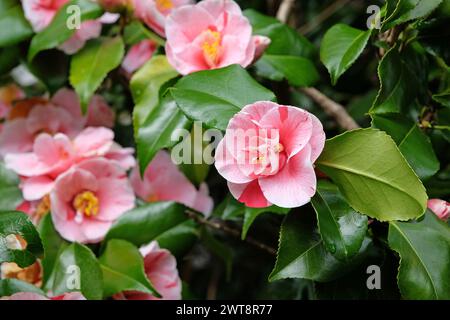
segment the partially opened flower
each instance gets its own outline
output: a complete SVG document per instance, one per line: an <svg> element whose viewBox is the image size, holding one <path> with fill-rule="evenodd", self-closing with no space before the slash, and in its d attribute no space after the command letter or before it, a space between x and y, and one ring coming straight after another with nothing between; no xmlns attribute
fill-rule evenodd
<svg viewBox="0 0 450 320"><path fill-rule="evenodd" d="M68 0L22 0L22 5L24 10L25 16L30 23L35 32L40 32L49 25L60 8L70 1ZM81 23L80 29L76 30L72 37L60 46L61 50L68 54L73 54L83 47L87 40L98 37L101 32L101 22L98 20L89 20Z"/></svg>
<svg viewBox="0 0 450 320"><path fill-rule="evenodd" d="M150 59L156 50L157 46L155 42L151 40L144 40L132 46L129 50L122 63L122 67L123 67L125 71L131 74L138 69Z"/></svg>
<svg viewBox="0 0 450 320"><path fill-rule="evenodd" d="M135 197L124 170L114 162L103 158L84 161L70 169L58 177L50 194L51 212L55 228L66 240L84 243L95 243L102 240L114 221L125 212L134 207Z"/></svg>
<svg viewBox="0 0 450 320"><path fill-rule="evenodd" d="M166 17L175 9L184 5L192 3L192 0L133 0L134 12L137 18L144 22L146 24L152 29L160 35L164 37L165 35L165 29Z"/></svg>
<svg viewBox="0 0 450 320"><path fill-rule="evenodd" d="M156 241L152 241L151 243L140 248L140 251L144 258L144 269L148 278L157 291L161 294L163 300L181 300L181 281L178 272L175 257L166 249L161 249ZM159 299L150 294L134 291L126 291L113 297L116 299L137 300L155 300Z"/></svg>
<svg viewBox="0 0 450 320"><path fill-rule="evenodd" d="M252 28L248 20L243 14L239 6L233 0L205 0L193 5L187 5L175 10L168 16L166 24L166 34L167 38L166 47L167 58L173 67L183 75L197 71L224 67L233 64L239 64L243 67L250 65L255 60L255 55L260 56L267 45L268 38L263 39L252 36Z"/></svg>
<svg viewBox="0 0 450 320"><path fill-rule="evenodd" d="M207 186L203 184L199 191L195 187L184 175L172 161L170 155L165 151L159 151L145 171L143 178L142 180L137 167L133 170L130 176L130 180L137 196L145 201L151 202L160 201L175 201L197 210L207 215L211 213L213 205L213 201L208 194Z"/></svg>
<svg viewBox="0 0 450 320"><path fill-rule="evenodd" d="M322 125L315 116L304 110L296 107L279 105L272 102L258 102L245 107L230 120L225 136L217 147L215 158L215 165L218 171L228 182L229 189L234 197L250 207L266 207L272 204L282 207L296 207L306 204L315 193L316 189L316 179L313 164L320 154L324 146L325 136Z"/></svg>
<svg viewBox="0 0 450 320"><path fill-rule="evenodd" d="M447 221L450 217L450 203L444 200L438 199L430 199L427 204L428 208L433 212L442 220Z"/></svg>

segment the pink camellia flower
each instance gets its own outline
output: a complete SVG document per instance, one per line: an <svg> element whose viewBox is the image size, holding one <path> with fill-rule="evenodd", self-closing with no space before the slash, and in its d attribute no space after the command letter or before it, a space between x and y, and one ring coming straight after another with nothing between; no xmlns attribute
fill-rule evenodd
<svg viewBox="0 0 450 320"><path fill-rule="evenodd" d="M125 71L131 74L142 66L146 62L152 57L157 48L157 46L155 42L151 40L144 40L132 46L125 57L122 63L122 66Z"/></svg>
<svg viewBox="0 0 450 320"><path fill-rule="evenodd" d="M152 241L151 243L140 248L140 251L144 258L144 267L146 275L155 288L161 295L163 300L181 300L181 281L177 269L175 257L166 249L161 249L156 241ZM113 297L114 299L120 300L124 299L129 300L156 300L160 299L148 294L135 291L126 291Z"/></svg>
<svg viewBox="0 0 450 320"><path fill-rule="evenodd" d="M159 151L145 171L143 179L141 179L137 166L130 175L130 181L137 196L143 200L148 202L163 201L175 201L183 204L207 215L211 213L213 206L213 201L209 196L206 184L203 184L198 191L190 181L189 181L172 161L170 155L165 151Z"/></svg>
<svg viewBox="0 0 450 320"><path fill-rule="evenodd" d="M122 148L113 141L114 137L114 132L110 129L101 127L97 128L90 127L85 129L72 140L68 136L59 133L53 136L45 133L39 135L34 142L33 151L28 153L7 154L5 158L6 167L14 171L23 178L21 185L24 199L28 201L34 201L39 200L51 191L58 176L75 164L90 158L103 157L107 158L121 166L123 170L127 170L134 166L135 162L132 154L133 150Z"/></svg>
<svg viewBox="0 0 450 320"><path fill-rule="evenodd" d="M41 101L27 109L19 116L9 117L12 119L6 122L0 135L0 155L4 156L9 153L16 153L27 152L31 150L33 145L34 139L41 133L45 132L50 134L63 133L71 137L77 134L82 129L84 122L80 119L74 119L68 111L63 108L54 105L47 101ZM13 107L10 114L22 113L20 104Z"/></svg>
<svg viewBox="0 0 450 320"><path fill-rule="evenodd" d="M161 36L165 37L165 25L167 16L175 9L184 5L192 3L192 0L133 0L134 11L137 18L142 21Z"/></svg>
<svg viewBox="0 0 450 320"><path fill-rule="evenodd" d="M124 170L114 162L103 158L84 161L73 167L58 177L50 194L51 213L55 228L65 239L82 243L96 243L102 240L114 221L124 213L134 207L135 197Z"/></svg>
<svg viewBox="0 0 450 320"><path fill-rule="evenodd" d="M115 116L114 112L102 96L98 95L94 95L91 99L88 106L86 118L83 117L81 111L81 107L78 96L74 91L66 88L62 88L52 98L52 103L65 109L70 112L74 119L83 119L85 126L104 127L112 128L114 126Z"/></svg>
<svg viewBox="0 0 450 320"><path fill-rule="evenodd" d="M228 182L229 189L234 197L249 207L266 207L272 204L288 208L301 206L310 201L316 190L316 179L313 164L323 150L325 139L325 134L321 123L315 116L302 109L290 106L284 106L271 102L262 101L246 106L230 120L225 136L216 148L215 165L218 171Z"/></svg>
<svg viewBox="0 0 450 320"><path fill-rule="evenodd" d="M243 67L247 67L254 61L255 55L260 56L268 44L268 38L252 37L252 28L248 20L242 13L240 7L232 0L205 0L193 5L187 5L175 10L167 17L166 26L166 33L167 37L166 48L167 57L172 66L179 72L184 75L197 71L224 67L233 64L239 64Z"/></svg>
<svg viewBox="0 0 450 320"><path fill-rule="evenodd" d="M428 208L436 214L439 218L440 219L444 221L448 220L450 217L450 203L444 200L438 199L429 199L427 204Z"/></svg>
<svg viewBox="0 0 450 320"><path fill-rule="evenodd" d="M79 292L73 292L65 293L61 295L48 298L48 297L41 295L37 293L29 292L19 292L7 297L6 296L6 300L86 300L86 298Z"/></svg>
<svg viewBox="0 0 450 320"><path fill-rule="evenodd" d="M66 4L70 0L22 0L22 4L25 16L33 28L35 32L40 32L49 25L60 8ZM76 30L72 37L60 46L61 50L68 54L73 54L83 47L86 41L93 38L97 38L101 32L101 21L97 20L90 20L81 23L80 29Z"/></svg>
<svg viewBox="0 0 450 320"><path fill-rule="evenodd" d="M50 134L63 133L71 138L78 134L85 126L98 126L113 127L115 115L113 111L102 97L98 95L94 96L89 103L87 116L81 115L81 109L78 97L74 91L67 89L60 89L52 98L50 101L42 98L33 98L20 101L16 103L9 113L8 118L0 135L0 155L4 156L9 153L19 153L31 151L35 139L40 133L44 132Z"/></svg>

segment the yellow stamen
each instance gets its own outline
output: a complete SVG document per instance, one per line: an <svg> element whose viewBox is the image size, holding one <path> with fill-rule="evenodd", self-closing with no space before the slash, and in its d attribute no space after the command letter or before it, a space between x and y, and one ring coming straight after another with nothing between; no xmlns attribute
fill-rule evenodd
<svg viewBox="0 0 450 320"><path fill-rule="evenodd" d="M166 11L171 9L175 6L174 5L172 1L173 0L156 0L156 5L159 11Z"/></svg>
<svg viewBox="0 0 450 320"><path fill-rule="evenodd" d="M278 153L282 152L283 150L284 152L284 146L280 143L279 143L274 147L274 151Z"/></svg>
<svg viewBox="0 0 450 320"><path fill-rule="evenodd" d="M81 213L88 217L97 215L99 210L99 201L97 197L90 191L86 191L77 195L73 201L73 206L77 212Z"/></svg>
<svg viewBox="0 0 450 320"><path fill-rule="evenodd" d="M208 30L204 32L206 33L205 37L206 39L202 45L202 47L205 59L208 65L212 67L216 66L220 57L221 45L221 36L220 32L214 31L208 29Z"/></svg>
<svg viewBox="0 0 450 320"><path fill-rule="evenodd" d="M38 221L50 211L50 199L49 195L45 195L42 199L37 206L34 216L36 217Z"/></svg>
<svg viewBox="0 0 450 320"><path fill-rule="evenodd" d="M146 202L156 202L160 199L159 198L156 194L150 194L152 195L148 196L146 200L148 201Z"/></svg>

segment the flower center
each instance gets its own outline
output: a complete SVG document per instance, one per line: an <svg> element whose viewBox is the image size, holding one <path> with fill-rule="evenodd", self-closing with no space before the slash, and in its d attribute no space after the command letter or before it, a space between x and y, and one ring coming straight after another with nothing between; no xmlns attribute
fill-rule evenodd
<svg viewBox="0 0 450 320"><path fill-rule="evenodd" d="M41 221L39 220L50 211L50 199L49 195L45 195L42 199L37 206L34 216L35 218L36 216L37 221Z"/></svg>
<svg viewBox="0 0 450 320"><path fill-rule="evenodd" d="M156 0L156 4L157 8L160 12L166 11L171 9L175 6L174 5L172 1L173 0Z"/></svg>
<svg viewBox="0 0 450 320"><path fill-rule="evenodd" d="M150 194L147 198L147 200L146 198L147 202L156 202L160 199L159 198L156 194Z"/></svg>
<svg viewBox="0 0 450 320"><path fill-rule="evenodd" d="M220 32L209 29L203 32L203 41L202 45L203 53L205 60L208 66L214 67L218 64L221 53L221 36Z"/></svg>
<svg viewBox="0 0 450 320"><path fill-rule="evenodd" d="M80 193L74 198L73 202L73 206L74 208L77 212L77 214L83 214L88 217L97 215L99 210L99 201L97 197L90 191L85 191L81 193Z"/></svg>

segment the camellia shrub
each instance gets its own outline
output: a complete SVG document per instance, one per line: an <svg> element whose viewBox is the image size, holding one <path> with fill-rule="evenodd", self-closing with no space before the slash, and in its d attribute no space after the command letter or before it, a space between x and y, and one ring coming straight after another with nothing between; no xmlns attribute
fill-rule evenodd
<svg viewBox="0 0 450 320"><path fill-rule="evenodd" d="M110 299L450 299L450 171L450 28L450 1L444 0L329 1L137 0L0 0L0 296L4 299L67 300Z"/></svg>

